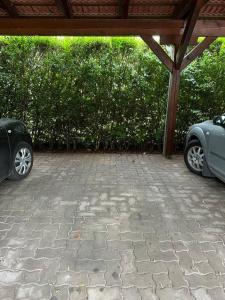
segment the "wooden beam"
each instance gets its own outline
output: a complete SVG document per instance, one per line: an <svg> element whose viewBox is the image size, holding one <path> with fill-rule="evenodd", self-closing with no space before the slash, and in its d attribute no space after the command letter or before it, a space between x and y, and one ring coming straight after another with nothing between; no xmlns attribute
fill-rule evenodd
<svg viewBox="0 0 225 300"><path fill-rule="evenodd" d="M155 54L163 64L167 67L170 72L172 72L174 63L167 53L164 50L153 38L152 36L148 36L142 35L144 36L141 36L144 41Z"/></svg>
<svg viewBox="0 0 225 300"><path fill-rule="evenodd" d="M119 0L119 18L126 19L128 17L129 7L130 0Z"/></svg>
<svg viewBox="0 0 225 300"><path fill-rule="evenodd" d="M220 37L225 36L225 21L223 20L198 20L195 27L193 34L197 36L203 37L206 36L213 36L215 37L222 36Z"/></svg>
<svg viewBox="0 0 225 300"><path fill-rule="evenodd" d="M193 4L193 0L184 0L180 2L176 7L173 14L174 18L179 19L185 18L185 17L191 9L191 8Z"/></svg>
<svg viewBox="0 0 225 300"><path fill-rule="evenodd" d="M62 11L65 16L65 17L70 18L74 17L73 16L73 11L71 3L67 0L55 0L56 3L58 8Z"/></svg>
<svg viewBox="0 0 225 300"><path fill-rule="evenodd" d="M153 19L94 19L74 19L52 18L0 18L0 35L77 35L121 36L144 35L159 35L168 36L181 35L183 34L185 22L183 20ZM220 20L216 21L212 20L198 20L193 33L194 36L225 36L225 20Z"/></svg>
<svg viewBox="0 0 225 300"><path fill-rule="evenodd" d="M182 32L184 25L184 21L178 20L166 20L124 19L66 19L56 18L52 19L44 18L16 18L18 19L10 18L0 18L0 34L3 35L63 35L87 35L110 36L122 35L126 36L131 35L169 35Z"/></svg>
<svg viewBox="0 0 225 300"><path fill-rule="evenodd" d="M18 17L18 14L16 9L13 3L9 0L0 0L1 7L8 13L10 17Z"/></svg>
<svg viewBox="0 0 225 300"><path fill-rule="evenodd" d="M180 81L180 75L181 73L179 69L173 68L172 72L170 73L170 77L168 95L167 112L165 130L164 137L164 141L163 152L164 156L169 157L173 154L174 148L174 139L176 123L176 119L177 105L179 93ZM175 59L175 49L173 49L174 51L173 55Z"/></svg>
<svg viewBox="0 0 225 300"><path fill-rule="evenodd" d="M205 0L196 0L193 7L192 6L191 12L188 18L185 28L180 45L178 49L175 61L176 67L178 69L180 68L184 57L186 52L193 33L195 26L201 10L203 6L206 2Z"/></svg>
<svg viewBox="0 0 225 300"><path fill-rule="evenodd" d="M216 40L216 37L206 37L206 38L188 53L185 57L182 64L181 69L182 70L184 69L192 62L204 52L211 44L212 43Z"/></svg>

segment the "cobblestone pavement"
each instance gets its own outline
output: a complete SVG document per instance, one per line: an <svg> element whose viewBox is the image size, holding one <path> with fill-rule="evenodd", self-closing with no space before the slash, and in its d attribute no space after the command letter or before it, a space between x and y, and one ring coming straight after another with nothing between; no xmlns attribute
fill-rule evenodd
<svg viewBox="0 0 225 300"><path fill-rule="evenodd" d="M214 179L200 178L190 173L184 165L182 157L175 157L171 160L166 160L161 155L106 154L36 154L34 167L31 175L22 182L5 181L0 186L0 299L59 300L186 300L216 300L225 299L225 185Z"/></svg>

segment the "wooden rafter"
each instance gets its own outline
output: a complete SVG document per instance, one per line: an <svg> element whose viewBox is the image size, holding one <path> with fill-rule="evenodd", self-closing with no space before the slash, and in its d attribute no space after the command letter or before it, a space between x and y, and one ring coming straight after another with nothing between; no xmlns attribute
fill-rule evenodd
<svg viewBox="0 0 225 300"><path fill-rule="evenodd" d="M3 9L8 13L10 17L18 17L18 14L16 9L12 2L9 0L0 0L0 4Z"/></svg>
<svg viewBox="0 0 225 300"><path fill-rule="evenodd" d="M179 3L181 4L178 4L173 14L174 18L179 19L185 18L185 17L191 9L191 8L193 4L193 0L184 0Z"/></svg>
<svg viewBox="0 0 225 300"><path fill-rule="evenodd" d="M216 37L206 37L203 41L193 48L185 57L182 64L181 68L182 70L184 69L192 62L204 52L216 39Z"/></svg>
<svg viewBox="0 0 225 300"><path fill-rule="evenodd" d="M181 19L185 19L188 14L190 11L194 0L181 0L176 6L173 14L173 18L178 20ZM168 44L176 46L175 47L175 49L178 49L181 42L182 36L180 36L176 35L176 36L165 37L161 37L162 40L168 40ZM161 40L160 41L161 43Z"/></svg>
<svg viewBox="0 0 225 300"><path fill-rule="evenodd" d="M205 5L206 1L204 0L196 0L194 3L188 18L184 31L181 41L180 45L177 52L175 61L176 65L176 67L178 70L181 66L183 59L185 55L194 30L196 24L201 10L204 5Z"/></svg>
<svg viewBox="0 0 225 300"><path fill-rule="evenodd" d="M143 35L145 36L141 36L144 41L155 54L164 65L168 68L170 72L172 72L174 63L167 53L164 50L154 39L152 36L147 36Z"/></svg>
<svg viewBox="0 0 225 300"><path fill-rule="evenodd" d="M126 19L128 16L129 8L129 4L130 0L118 0L119 2L119 18L124 19Z"/></svg>
<svg viewBox="0 0 225 300"><path fill-rule="evenodd" d="M65 17L70 18L74 17L73 16L73 12L71 2L70 4L69 0L55 0L56 3L58 8L62 11L65 16Z"/></svg>

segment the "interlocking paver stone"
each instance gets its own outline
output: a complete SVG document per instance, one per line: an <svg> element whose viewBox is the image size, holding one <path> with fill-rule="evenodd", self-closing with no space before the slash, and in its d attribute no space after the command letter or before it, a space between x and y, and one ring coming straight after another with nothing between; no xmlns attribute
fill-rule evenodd
<svg viewBox="0 0 225 300"><path fill-rule="evenodd" d="M225 266L223 265L223 261L221 257L214 251L211 251L206 253L206 256L208 260L209 264L217 274L225 274Z"/></svg>
<svg viewBox="0 0 225 300"><path fill-rule="evenodd" d="M106 285L109 286L120 286L122 285L121 278L121 270L122 270L121 266L119 262L109 261L107 263L107 271L105 273Z"/></svg>
<svg viewBox="0 0 225 300"><path fill-rule="evenodd" d="M0 293L1 299L10 299L10 300L15 298L15 287L11 286L7 286L4 285L0 286Z"/></svg>
<svg viewBox="0 0 225 300"><path fill-rule="evenodd" d="M0 283L8 284L18 282L22 283L23 281L23 277L22 279L23 272L21 271L10 271L4 270L6 271L0 271Z"/></svg>
<svg viewBox="0 0 225 300"><path fill-rule="evenodd" d="M134 254L132 250L125 250L127 251L122 251L121 254L122 259L121 260L121 265L123 273L131 273L136 271L136 268L134 264L135 260Z"/></svg>
<svg viewBox="0 0 225 300"><path fill-rule="evenodd" d="M123 288L122 290L123 300L141 300L140 294L138 292L137 288Z"/></svg>
<svg viewBox="0 0 225 300"><path fill-rule="evenodd" d="M135 287L142 288L155 287L155 283L154 282L151 274L143 274L131 273L123 274L122 272L121 276L122 282L124 287Z"/></svg>
<svg viewBox="0 0 225 300"><path fill-rule="evenodd" d="M74 270L77 272L87 271L88 272L93 272L106 271L106 262L103 260L95 260L86 259L82 260L76 260L74 264Z"/></svg>
<svg viewBox="0 0 225 300"><path fill-rule="evenodd" d="M87 289L84 287L70 287L69 290L69 300L84 300L88 299L87 293Z"/></svg>
<svg viewBox="0 0 225 300"><path fill-rule="evenodd" d="M145 243L146 242L135 242L133 243L134 249L134 254L137 261L142 261L149 260L149 257L147 253L147 247Z"/></svg>
<svg viewBox="0 0 225 300"><path fill-rule="evenodd" d="M154 289L148 288L144 288L146 289L139 289L139 293L141 296L141 300L156 300L160 299L158 297L153 290Z"/></svg>
<svg viewBox="0 0 225 300"><path fill-rule="evenodd" d="M102 288L88 288L88 299L93 300L97 299L100 300L122 300L122 294L119 288L115 287L110 288L106 288L100 287Z"/></svg>
<svg viewBox="0 0 225 300"><path fill-rule="evenodd" d="M167 288L172 287L172 283L170 279L166 273L161 273L159 274L153 274L153 279L156 284L156 287L159 288Z"/></svg>
<svg viewBox="0 0 225 300"><path fill-rule="evenodd" d="M89 273L88 275L89 281L88 286L92 287L105 286L106 284L105 275L104 277L104 272L99 272L97 273Z"/></svg>
<svg viewBox="0 0 225 300"><path fill-rule="evenodd" d="M51 296L50 300L68 300L69 296L69 287L66 285L64 285L56 286L55 285L51 287Z"/></svg>
<svg viewBox="0 0 225 300"><path fill-rule="evenodd" d="M210 266L208 262L199 262L201 263L196 263L196 267L197 267L199 273L203 275L205 275L210 273L214 273L216 271L214 271L213 267Z"/></svg>
<svg viewBox="0 0 225 300"><path fill-rule="evenodd" d="M142 262L137 262L136 264L138 273L167 273L168 271L165 263L161 262L156 262L144 261Z"/></svg>
<svg viewBox="0 0 225 300"><path fill-rule="evenodd" d="M23 271L23 282L26 283L35 283L40 282L41 271L39 270L37 271Z"/></svg>
<svg viewBox="0 0 225 300"><path fill-rule="evenodd" d="M49 285L35 285L31 284L33 285L26 285L18 287L18 288L16 291L15 299L22 300L27 299L38 300L42 299L43 300L49 300L50 298L50 291L51 289Z"/></svg>
<svg viewBox="0 0 225 300"><path fill-rule="evenodd" d="M221 285L217 278L214 274L200 275L196 274L193 274L185 276L185 278L188 282L190 287L193 288L203 287L208 288L213 288L220 287Z"/></svg>
<svg viewBox="0 0 225 300"><path fill-rule="evenodd" d="M65 272L59 272L56 274L57 278L57 284L59 285L63 284L67 284L71 286L82 286L87 285L88 281L87 273L83 272L78 273L76 272L69 271Z"/></svg>
<svg viewBox="0 0 225 300"><path fill-rule="evenodd" d="M224 300L225 275L225 186L218 181L195 176L185 168L182 156L175 156L172 160L168 160L159 155L123 154L39 154L35 154L34 168L27 179L18 183L7 181L0 184L0 299L9 300L65 300L165 300Z"/></svg>
<svg viewBox="0 0 225 300"><path fill-rule="evenodd" d="M178 289L164 288L166 289L157 290L156 292L159 297L160 300L166 300L170 299L177 300L197 300L189 293L188 289L184 288L185 289Z"/></svg>
<svg viewBox="0 0 225 300"><path fill-rule="evenodd" d="M208 289L207 292L208 296L209 294L210 299L217 300L215 299L221 300L225 300L225 294L224 289L220 288L216 288L214 289Z"/></svg>

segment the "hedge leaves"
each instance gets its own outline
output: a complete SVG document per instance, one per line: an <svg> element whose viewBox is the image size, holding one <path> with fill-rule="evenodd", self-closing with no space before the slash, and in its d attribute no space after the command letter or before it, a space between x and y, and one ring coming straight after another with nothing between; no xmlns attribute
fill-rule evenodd
<svg viewBox="0 0 225 300"><path fill-rule="evenodd" d="M35 37L3 37L0 43L0 117L10 117L23 120L28 126L32 134L35 146L41 148L74 150L78 148L88 148L96 150L161 150L165 119L168 83L169 75L166 69L139 39L109 38L67 38L63 39ZM187 128L192 124L225 112L225 52L223 43L219 42L213 44L210 52L206 51L203 57L192 64L182 75L180 100L179 101L176 138L177 149L182 146Z"/></svg>

